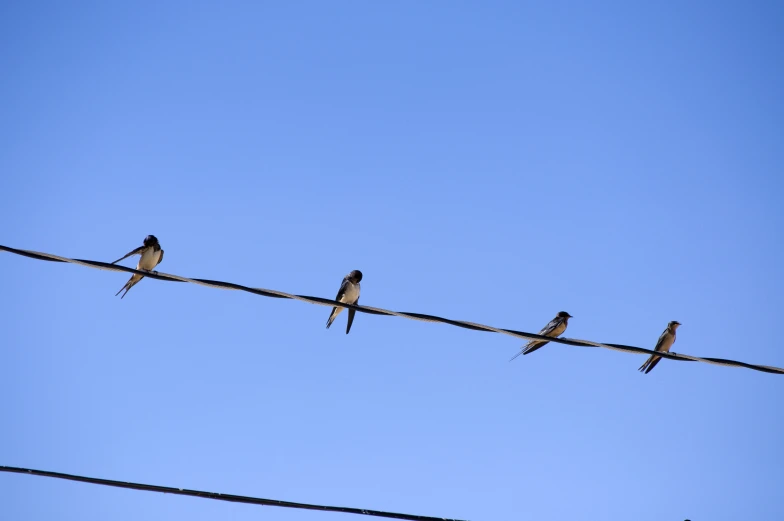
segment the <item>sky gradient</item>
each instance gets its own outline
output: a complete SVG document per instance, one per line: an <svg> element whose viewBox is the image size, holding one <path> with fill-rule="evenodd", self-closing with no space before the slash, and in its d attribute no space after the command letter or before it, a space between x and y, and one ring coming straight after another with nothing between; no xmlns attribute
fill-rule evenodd
<svg viewBox="0 0 784 521"><path fill-rule="evenodd" d="M778 326L783 308L784 3L776 2L667 2L646 6L623 2L107 2L1 2L0 7L0 220L0 244L111 263L155 233L167 253L159 271L332 298L349 270L363 270L361 303L536 332L562 309L574 315L565 336L651 347L670 319L682 322L673 351L784 367ZM783 377L745 370L663 360L648 376L636 372L645 356L553 344L509 363L522 344L513 338L361 313L345 336L345 312L325 331L328 308L145 278L122 299L113 296L129 276L70 265L40 262L0 252L0 368L0 464L250 496L477 520L778 520L784 476ZM0 473L0 504L8 520L285 520L361 519L350 515L254 507Z"/></svg>

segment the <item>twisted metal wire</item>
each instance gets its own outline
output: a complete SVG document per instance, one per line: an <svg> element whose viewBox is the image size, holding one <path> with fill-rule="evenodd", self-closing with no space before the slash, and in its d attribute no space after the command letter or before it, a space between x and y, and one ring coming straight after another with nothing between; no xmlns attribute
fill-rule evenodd
<svg viewBox="0 0 784 521"><path fill-rule="evenodd" d="M136 269L99 261L75 259L35 251L18 249L0 245L0 250L38 260L69 263L97 269L132 273L159 280L174 282L183 282L222 289L242 291L266 297L290 299L317 305L352 309L358 312L376 315L396 316L412 320L446 324L467 329L502 334L525 340L542 340L574 346L585 347L596 347L625 352L659 356L676 361L692 361L724 366L748 368L757 371L775 374L784 374L783 368L712 357L700 357L679 353L654 351L650 349L620 344L595 342L587 340L567 338L554 338L516 330L500 328L464 321L450 319L433 315L411 312L401 312L367 306L353 305L319 297L291 294L276 290L250 287L234 283L206 279L182 277L178 275Z"/></svg>
<svg viewBox="0 0 784 521"><path fill-rule="evenodd" d="M0 466L0 472L16 473L55 478L113 487L196 497L224 501L265 506L347 513L404 520L413 521L461 521L454 519L389 512L358 508L330 506L285 501L194 490L162 486L119 481L81 476L49 471L5 466Z"/></svg>

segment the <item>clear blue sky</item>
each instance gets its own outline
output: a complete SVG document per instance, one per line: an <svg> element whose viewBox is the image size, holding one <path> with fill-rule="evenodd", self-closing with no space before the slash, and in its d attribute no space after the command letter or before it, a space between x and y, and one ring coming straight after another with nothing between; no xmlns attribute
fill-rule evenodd
<svg viewBox="0 0 784 521"><path fill-rule="evenodd" d="M652 347L669 320L682 322L674 351L784 366L779 324L783 305L784 6L779 2L584 3L580 2L6 2L0 6L0 244L111 262L155 233L166 252L160 271L333 298L348 271L363 270L361 303L536 332L561 309L573 314L566 336ZM648 376L635 371L645 356L553 344L508 364L522 343L510 338L388 317L359 315L346 337L344 314L326 331L327 308L145 278L122 300L114 295L129 276L1 254L0 464L255 496L479 520L780 520L784 461L783 377L732 368L662 361ZM294 520L359 519L353 515L267 509L0 473L0 502L7 520Z"/></svg>

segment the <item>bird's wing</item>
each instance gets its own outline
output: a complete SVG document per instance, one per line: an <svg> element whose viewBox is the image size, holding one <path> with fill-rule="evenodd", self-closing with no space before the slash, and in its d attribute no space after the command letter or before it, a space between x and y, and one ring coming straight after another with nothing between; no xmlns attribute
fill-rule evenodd
<svg viewBox="0 0 784 521"><path fill-rule="evenodd" d="M145 248L145 246L143 245L139 247L128 253L124 256L117 260L112 263L113 264L117 263L129 257L134 255L141 254Z"/></svg>
<svg viewBox="0 0 784 521"><path fill-rule="evenodd" d="M350 282L347 276L343 280L339 290L335 299L335 300L343 302L341 301L342 297L344 297L347 291Z"/></svg>
<svg viewBox="0 0 784 521"><path fill-rule="evenodd" d="M164 251L162 248L160 251L160 257L157 264L156 265L161 263L163 259L164 255Z"/></svg>
<svg viewBox="0 0 784 521"><path fill-rule="evenodd" d="M334 320L342 309L342 308L337 307L333 307L333 308L327 322L326 327L328 330Z"/></svg>
<svg viewBox="0 0 784 521"><path fill-rule="evenodd" d="M539 335L548 336L560 326L564 319L560 317L556 317L556 318L549 322L539 333Z"/></svg>
<svg viewBox="0 0 784 521"><path fill-rule="evenodd" d="M532 340L527 344L523 347L522 354L526 355L531 353L543 347L549 343L549 341L544 341Z"/></svg>
<svg viewBox="0 0 784 521"><path fill-rule="evenodd" d="M654 349L654 351L662 351L669 332L669 329L665 329L663 333L660 336Z"/></svg>
<svg viewBox="0 0 784 521"><path fill-rule="evenodd" d="M530 339L523 347L520 353L511 359L513 359L520 354L529 354L537 350L547 344L549 342L534 339ZM550 336L562 323L564 319L560 317L556 317L547 324L538 334L544 336Z"/></svg>

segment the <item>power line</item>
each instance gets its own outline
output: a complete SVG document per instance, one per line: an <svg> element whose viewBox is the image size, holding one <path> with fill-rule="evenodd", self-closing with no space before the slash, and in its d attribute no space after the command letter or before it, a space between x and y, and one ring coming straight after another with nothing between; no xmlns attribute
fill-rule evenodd
<svg viewBox="0 0 784 521"><path fill-rule="evenodd" d="M129 489L197 497L208 499L265 506L275 506L279 507L355 514L413 521L460 521L462 520L381 511L349 507L328 506L293 502L195 490L119 481L81 476L49 471L5 466L0 466L0 471L5 472L33 475Z"/></svg>
<svg viewBox="0 0 784 521"><path fill-rule="evenodd" d="M139 274L151 278L173 282L183 282L217 288L242 291L266 297L290 299L330 307L338 306L355 310L362 313L377 315L397 316L413 320L442 323L471 330L499 333L525 340L541 340L575 346L586 347L596 347L625 352L650 355L654 354L661 357L679 361L693 361L717 365L748 368L753 370L775 374L784 374L784 369L776 367L749 363L727 359L708 357L698 357L679 353L654 351L650 349L620 344L602 343L579 339L546 337L541 335L445 318L427 314L393 311L380 308L347 304L333 300L319 297L290 294L276 290L253 288L234 283L204 279L188 278L176 275L135 269L99 261L66 258L51 254L18 249L0 245L0 250L38 260L70 263L85 266L90 268Z"/></svg>

